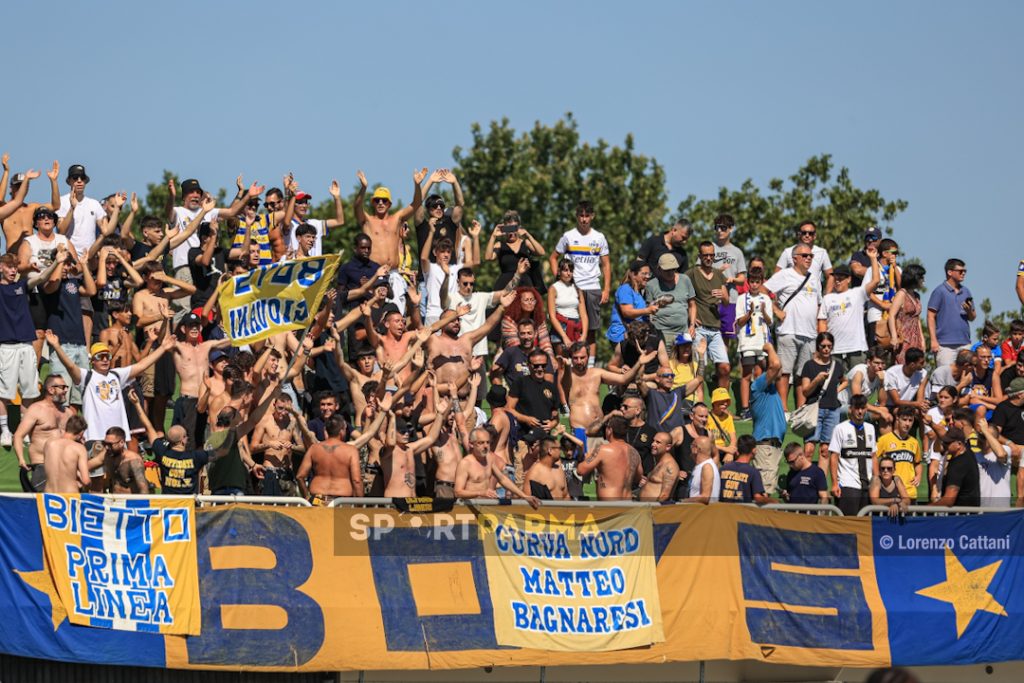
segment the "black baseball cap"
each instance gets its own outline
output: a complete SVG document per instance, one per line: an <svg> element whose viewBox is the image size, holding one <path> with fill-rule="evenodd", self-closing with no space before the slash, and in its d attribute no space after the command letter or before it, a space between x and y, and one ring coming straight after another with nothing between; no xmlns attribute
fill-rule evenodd
<svg viewBox="0 0 1024 683"><path fill-rule="evenodd" d="M187 179L182 182L182 194L186 195L192 192L198 192L202 193L204 192L198 180L194 179Z"/></svg>
<svg viewBox="0 0 1024 683"><path fill-rule="evenodd" d="M182 319L180 323L180 327L202 326L202 319L197 313L192 312L185 315Z"/></svg>
<svg viewBox="0 0 1024 683"><path fill-rule="evenodd" d="M91 182L86 172L84 165L78 164L74 164L69 167L67 172L66 181L69 185L75 178L81 177L86 183Z"/></svg>
<svg viewBox="0 0 1024 683"><path fill-rule="evenodd" d="M839 277L851 277L852 272L848 264L838 264L833 270L833 276L838 278Z"/></svg>
<svg viewBox="0 0 1024 683"><path fill-rule="evenodd" d="M526 432L522 437L523 441L529 444L537 443L548 436L548 432L538 427L535 427Z"/></svg>

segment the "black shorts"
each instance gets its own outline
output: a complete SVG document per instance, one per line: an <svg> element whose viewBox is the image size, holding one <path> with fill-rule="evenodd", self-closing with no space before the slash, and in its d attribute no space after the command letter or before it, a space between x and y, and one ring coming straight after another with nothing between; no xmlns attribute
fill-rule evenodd
<svg viewBox="0 0 1024 683"><path fill-rule="evenodd" d="M154 368L154 395L164 395L169 396L174 393L176 386L176 371L173 360L173 356L168 353L164 353L156 362Z"/></svg>
<svg viewBox="0 0 1024 683"><path fill-rule="evenodd" d="M47 327L47 311L43 301L43 297L33 291L29 296L29 310L33 325L36 330L45 330Z"/></svg>
<svg viewBox="0 0 1024 683"><path fill-rule="evenodd" d="M845 516L851 516L855 517L862 508L870 504L869 492L865 489L860 489L848 487L841 487L841 495L836 504Z"/></svg>

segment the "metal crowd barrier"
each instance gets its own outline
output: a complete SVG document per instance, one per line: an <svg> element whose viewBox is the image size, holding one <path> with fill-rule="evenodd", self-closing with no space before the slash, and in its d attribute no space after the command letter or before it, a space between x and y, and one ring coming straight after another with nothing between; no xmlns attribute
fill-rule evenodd
<svg viewBox="0 0 1024 683"><path fill-rule="evenodd" d="M676 503L662 503L654 501L557 501L547 500L542 502L542 507L561 508L628 507L653 507L677 504L692 505L699 504L682 501ZM779 503L760 505L749 502L748 506L762 509L797 513L810 515L833 516L843 516L841 510L834 505L820 504L797 504ZM355 507L392 507L392 500L388 498L376 498L342 497L333 499L328 507L350 506ZM484 498L468 500L459 499L457 503L478 506L513 506L520 507L527 506L527 502L520 500L505 501Z"/></svg>
<svg viewBox="0 0 1024 683"><path fill-rule="evenodd" d="M199 495L195 497L197 505L204 506L217 506L235 503L275 506L287 506L312 507L311 502L299 497L248 496L242 495Z"/></svg>
<svg viewBox="0 0 1024 683"><path fill-rule="evenodd" d="M950 507L926 505L911 505L904 515L909 517L942 516L961 516L1008 512L1024 512L1024 508L1008 507L1010 506L992 507L955 506ZM863 508L858 512L858 517L875 516L889 516L890 507L886 505L871 505Z"/></svg>

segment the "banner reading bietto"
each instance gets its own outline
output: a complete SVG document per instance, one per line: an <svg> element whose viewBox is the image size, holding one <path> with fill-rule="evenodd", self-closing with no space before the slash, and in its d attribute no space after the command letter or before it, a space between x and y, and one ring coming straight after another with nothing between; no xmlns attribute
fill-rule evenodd
<svg viewBox="0 0 1024 683"><path fill-rule="evenodd" d="M578 519L564 511L548 516L520 514L480 515L487 572L494 608L494 630L498 645L559 651L607 651L646 646L664 640L654 558L651 511L646 507L601 517L599 511Z"/></svg>

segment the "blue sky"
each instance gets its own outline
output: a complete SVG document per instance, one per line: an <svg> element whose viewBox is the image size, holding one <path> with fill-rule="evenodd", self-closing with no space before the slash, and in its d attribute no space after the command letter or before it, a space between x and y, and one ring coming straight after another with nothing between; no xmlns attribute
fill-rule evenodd
<svg viewBox="0 0 1024 683"><path fill-rule="evenodd" d="M968 281L978 301L990 296L997 311L1017 306L1013 286L1016 263L1024 254L1018 221L1024 142L1021 130L1024 5L1017 3L611 2L421 3L183 2L169 3L17 3L5 8L5 96L1 112L3 142L15 169L84 162L93 181L89 194L101 196L115 189L142 190L167 167L212 187L231 187L236 174L276 184L287 169L320 200L333 176L350 188L358 167L408 201L414 166L450 166L453 146L470 144L470 124L508 117L518 130L574 112L584 139L619 143L632 131L638 151L656 157L667 171L670 209L691 192L702 198L750 177L762 185L772 176L787 176L812 155L827 151L850 170L854 183L911 202L893 226L904 250L923 259L930 287L938 282L944 258L958 254L968 262ZM35 184L32 199L45 197L45 183Z"/></svg>

